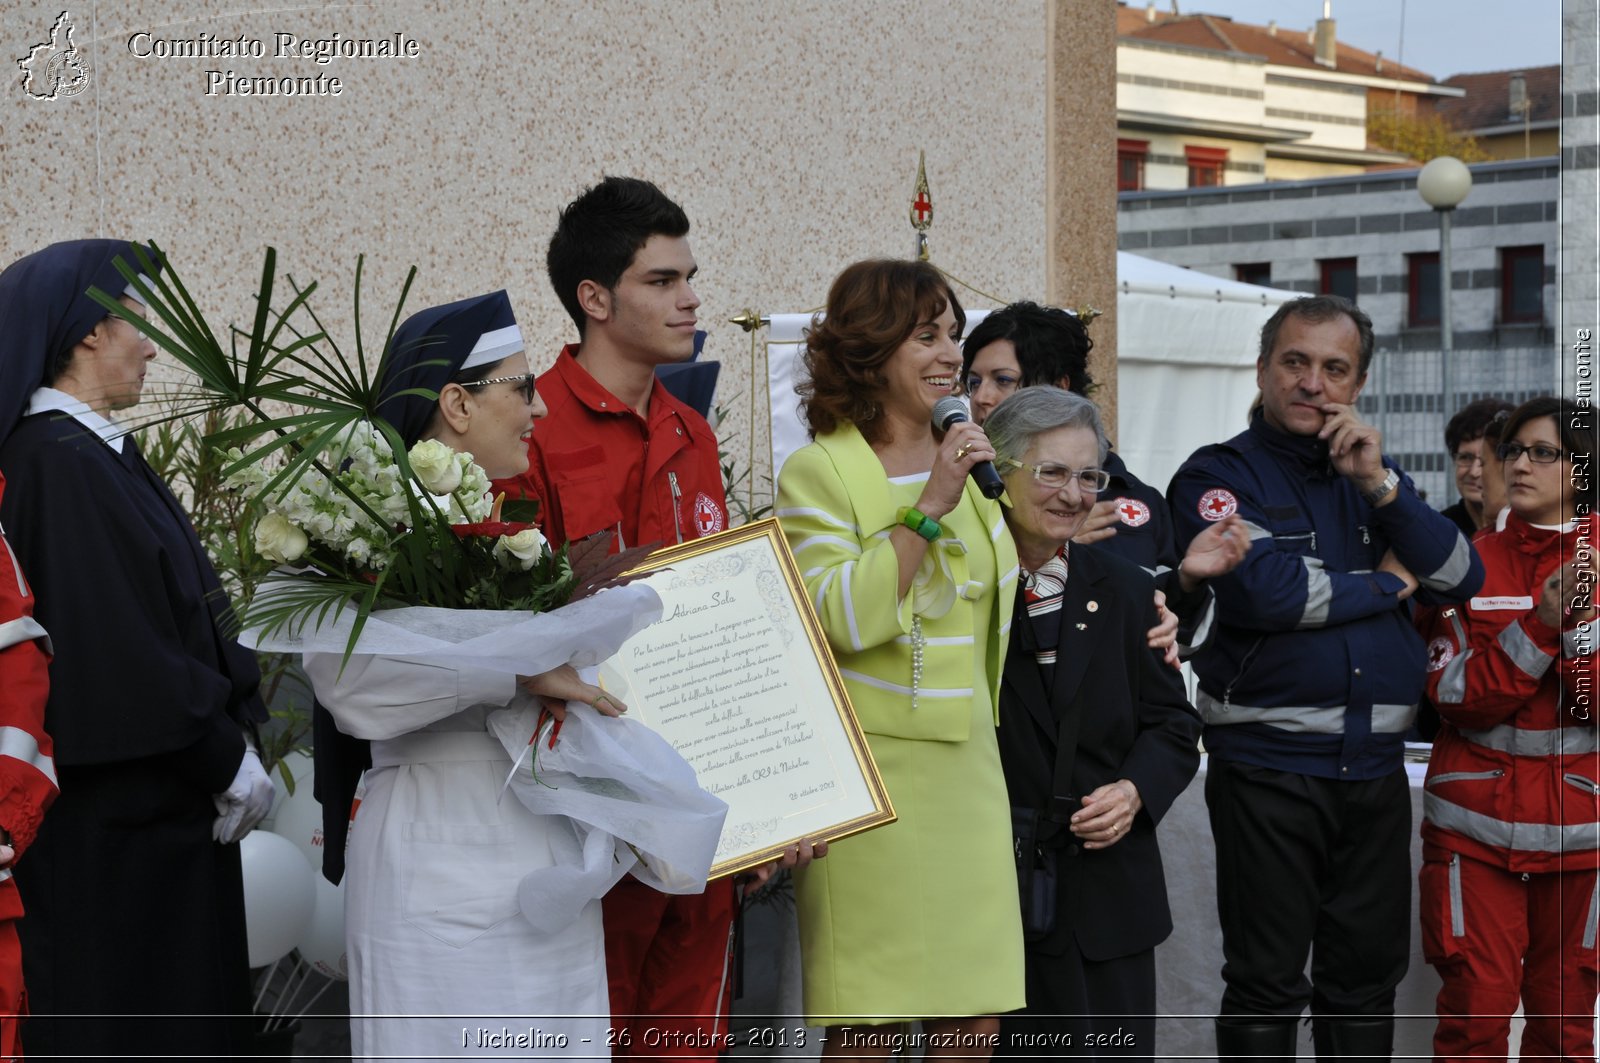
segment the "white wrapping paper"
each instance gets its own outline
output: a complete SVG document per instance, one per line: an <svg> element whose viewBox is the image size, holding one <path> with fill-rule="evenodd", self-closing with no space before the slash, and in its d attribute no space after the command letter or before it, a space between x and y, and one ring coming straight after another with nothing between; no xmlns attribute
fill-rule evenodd
<svg viewBox="0 0 1600 1063"><path fill-rule="evenodd" d="M469 663L483 670L533 676L568 662L578 668L593 666L615 653L622 643L660 618L662 607L658 594L645 583L610 588L550 613L412 607L378 610L369 615L354 652L456 666ZM238 640L244 645L263 652L344 654L357 613L351 605L314 628L309 625L289 633L281 630L268 636L259 629L246 629ZM271 596L272 582L264 582L257 594Z"/></svg>
<svg viewBox="0 0 1600 1063"><path fill-rule="evenodd" d="M515 766L507 787L530 812L567 817L575 831L550 833L556 863L527 874L519 886L519 907L533 927L554 934L574 923L582 909L629 872L664 893L703 892L728 806L699 787L693 768L663 739L638 720L603 718L589 706L572 702L554 749L548 747L548 730L537 751L538 782L533 779L531 741L540 707L533 698L520 692L508 707L489 713L486 728L503 744ZM628 639L660 618L663 609L656 591L643 582L612 588L549 613L409 607L376 611L369 616L353 653L530 675L570 663L594 683L598 665ZM266 636L259 630L246 631L239 641L261 651L344 654L357 613L349 608L317 627Z"/></svg>
<svg viewBox="0 0 1600 1063"><path fill-rule="evenodd" d="M575 827L576 841L551 838L557 861L524 877L519 890L520 911L536 928L553 931L569 924L590 899L601 897L627 872L661 892L676 894L702 893L717 849L728 806L698 786L693 768L661 737L636 719L603 717L589 707L572 702L554 748L549 748L549 728L540 736L536 751L529 743L540 710L532 700L519 697L512 705L489 715L487 728L502 742L515 765L508 788L533 813L566 816Z"/></svg>

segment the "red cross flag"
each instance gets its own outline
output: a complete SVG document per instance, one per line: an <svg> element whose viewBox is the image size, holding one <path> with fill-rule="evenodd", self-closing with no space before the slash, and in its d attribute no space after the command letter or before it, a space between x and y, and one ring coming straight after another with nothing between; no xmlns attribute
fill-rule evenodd
<svg viewBox="0 0 1600 1063"><path fill-rule="evenodd" d="M931 225L933 218L933 207L925 169L925 154L919 151L919 164L910 213L910 220L913 227L920 232L925 232Z"/></svg>

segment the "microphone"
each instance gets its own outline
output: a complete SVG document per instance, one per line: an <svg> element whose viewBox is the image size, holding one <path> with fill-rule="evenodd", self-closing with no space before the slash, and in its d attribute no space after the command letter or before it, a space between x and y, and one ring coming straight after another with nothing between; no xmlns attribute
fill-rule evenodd
<svg viewBox="0 0 1600 1063"><path fill-rule="evenodd" d="M952 425L970 421L965 404L958 398L950 396L939 400L932 409L932 423L942 432L947 432ZM972 466L968 474L978 487L983 497L996 500L1004 491L1005 487L992 462L982 461Z"/></svg>

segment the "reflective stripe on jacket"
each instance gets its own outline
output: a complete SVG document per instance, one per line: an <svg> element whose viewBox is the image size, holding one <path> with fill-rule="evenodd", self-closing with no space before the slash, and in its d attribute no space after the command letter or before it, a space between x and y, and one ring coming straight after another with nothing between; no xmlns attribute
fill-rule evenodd
<svg viewBox="0 0 1600 1063"><path fill-rule="evenodd" d="M1168 492L1180 551L1213 521L1237 512L1253 538L1250 551L1234 572L1210 582L1215 594L1215 634L1193 661L1201 684L1196 704L1206 718L1205 744L1211 755L1319 777L1352 780L1378 778L1400 768L1403 742L1424 684L1425 648L1398 596L1404 585L1398 576L1377 570L1389 550L1420 581L1419 602L1458 601L1479 588L1483 574L1474 552L1452 523L1426 505L1403 474L1396 498L1378 509L1363 500L1356 484L1332 471L1324 441L1271 429L1258 412L1249 430L1226 442L1198 450L1179 470Z"/></svg>
<svg viewBox="0 0 1600 1063"><path fill-rule="evenodd" d="M1549 627L1536 615L1544 578L1583 548L1594 551L1595 518L1563 531L1537 528L1512 515L1503 531L1483 533L1474 541L1487 570L1482 591L1462 605L1440 611L1428 621L1429 690L1443 721L1433 749L1426 784L1423 837L1431 842L1513 871L1538 872L1560 870L1562 854L1591 853L1600 846L1600 736L1595 723L1595 623L1571 626L1565 633Z"/></svg>

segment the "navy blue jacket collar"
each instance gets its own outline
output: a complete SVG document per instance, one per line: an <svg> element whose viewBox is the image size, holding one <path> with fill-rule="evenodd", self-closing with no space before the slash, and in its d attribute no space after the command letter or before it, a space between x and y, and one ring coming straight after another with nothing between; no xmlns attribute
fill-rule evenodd
<svg viewBox="0 0 1600 1063"><path fill-rule="evenodd" d="M1249 432L1264 447L1275 454L1302 467L1308 472L1323 478L1330 478L1335 475L1329 461L1327 442L1317 437L1297 435L1284 432L1268 424L1265 420L1263 409L1258 408L1252 414Z"/></svg>

